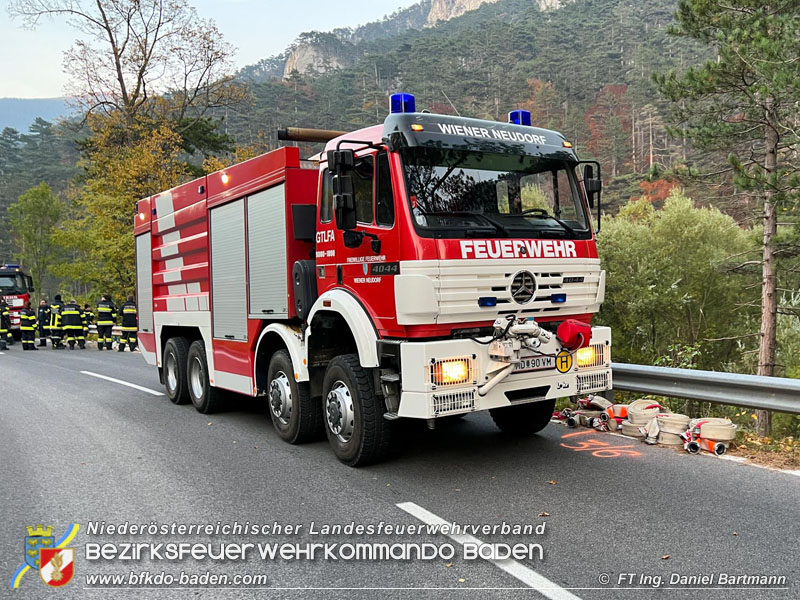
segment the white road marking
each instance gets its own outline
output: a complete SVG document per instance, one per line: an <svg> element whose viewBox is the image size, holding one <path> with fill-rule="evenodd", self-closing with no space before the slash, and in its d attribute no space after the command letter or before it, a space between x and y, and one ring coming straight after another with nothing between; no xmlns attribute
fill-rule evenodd
<svg viewBox="0 0 800 600"><path fill-rule="evenodd" d="M100 374L88 371L80 371L83 374L106 380L125 386L140 390L155 396L164 396L162 392L157 391L135 384Z"/></svg>
<svg viewBox="0 0 800 600"><path fill-rule="evenodd" d="M580 600L578 597L519 562L511 559L487 560L499 568L540 593L551 600ZM405 502L395 505L428 525L451 525L448 522L413 502ZM444 534L460 544L470 543L483 544L479 539L467 534Z"/></svg>

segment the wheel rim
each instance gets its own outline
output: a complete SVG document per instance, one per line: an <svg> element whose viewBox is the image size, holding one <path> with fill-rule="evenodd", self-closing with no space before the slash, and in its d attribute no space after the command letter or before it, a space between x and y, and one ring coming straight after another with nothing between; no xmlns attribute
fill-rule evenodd
<svg viewBox="0 0 800 600"><path fill-rule="evenodd" d="M353 406L353 399L349 389L345 383L340 380L335 382L332 388L326 398L326 418L327 424L330 430L341 442L346 443L351 439L354 429L354 424L355 414Z"/></svg>
<svg viewBox="0 0 800 600"><path fill-rule="evenodd" d="M177 369L177 359L173 353L168 353L166 359L166 378L168 390L172 393L177 389L178 378Z"/></svg>
<svg viewBox="0 0 800 600"><path fill-rule="evenodd" d="M270 384L269 402L272 414L282 425L287 425L291 419L292 409L292 397L290 383L288 378L285 373L281 371L276 374Z"/></svg>
<svg viewBox="0 0 800 600"><path fill-rule="evenodd" d="M193 397L197 399L201 399L204 393L205 383L203 375L203 367L199 357L194 357L191 364L190 371L190 384Z"/></svg>

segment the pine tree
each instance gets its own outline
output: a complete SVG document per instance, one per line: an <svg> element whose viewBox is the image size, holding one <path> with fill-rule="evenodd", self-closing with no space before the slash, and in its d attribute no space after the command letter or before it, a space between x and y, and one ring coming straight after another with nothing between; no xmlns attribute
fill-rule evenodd
<svg viewBox="0 0 800 600"><path fill-rule="evenodd" d="M778 2L767 0L733 0L724 4L711 0L681 0L676 16L677 24L671 31L675 35L693 38L717 50L717 58L682 73L673 72L655 77L661 91L680 107L676 112L676 121L698 148L730 151L730 168L735 172L735 183L742 190L760 199L763 209L763 235L761 247L761 327L759 349L758 375L773 376L776 364L778 293L776 266L778 211L796 204L800 183L794 158L800 141L797 129L798 113L797 100L800 96L800 2L793 0ZM770 414L761 410L758 421L760 435L768 435L771 425Z"/></svg>

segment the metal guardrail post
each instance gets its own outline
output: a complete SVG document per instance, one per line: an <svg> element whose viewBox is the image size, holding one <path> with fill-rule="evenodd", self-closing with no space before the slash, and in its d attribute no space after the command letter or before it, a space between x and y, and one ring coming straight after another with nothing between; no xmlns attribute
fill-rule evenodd
<svg viewBox="0 0 800 600"><path fill-rule="evenodd" d="M800 379L781 378L650 366L620 363L613 363L612 368L614 389L663 396L718 403L757 409L796 414L800 414Z"/></svg>

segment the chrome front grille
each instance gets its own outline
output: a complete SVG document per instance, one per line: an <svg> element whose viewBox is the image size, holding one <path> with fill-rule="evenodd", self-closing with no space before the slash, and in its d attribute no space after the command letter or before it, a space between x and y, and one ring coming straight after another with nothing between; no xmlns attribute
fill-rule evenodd
<svg viewBox="0 0 800 600"><path fill-rule="evenodd" d="M601 276L599 259L544 259L533 261L524 261L516 259L410 261L402 263L401 270L403 274L428 276L433 282L440 311L435 320L439 323L462 323L493 320L499 315L512 314L534 317L542 316L553 317L592 313L599 309L598 298ZM534 297L521 305L513 299L511 289L514 279L522 271L528 271L534 276L536 285ZM479 306L478 300L485 297L496 298L496 306ZM554 303L551 299L552 294L566 294L565 302Z"/></svg>

